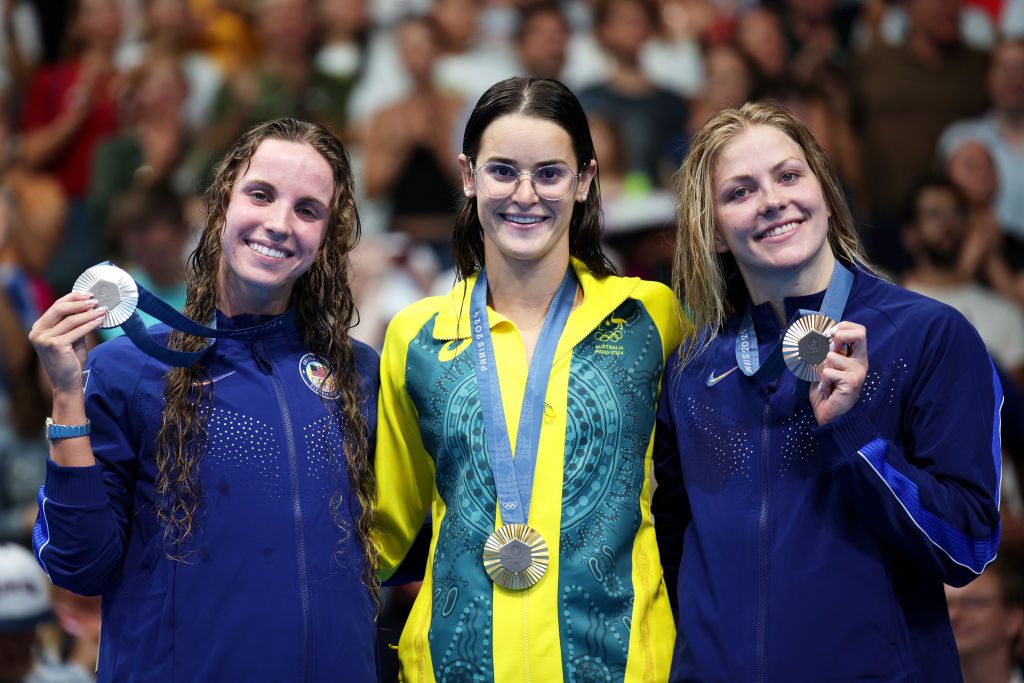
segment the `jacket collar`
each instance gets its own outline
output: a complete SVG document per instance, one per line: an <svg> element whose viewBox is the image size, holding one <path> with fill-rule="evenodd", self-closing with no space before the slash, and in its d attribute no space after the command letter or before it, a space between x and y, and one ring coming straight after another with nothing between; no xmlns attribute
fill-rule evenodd
<svg viewBox="0 0 1024 683"><path fill-rule="evenodd" d="M583 291L583 301L571 313L555 354L560 357L566 346L570 348L580 342L623 302L629 297L640 283L640 279L635 277L627 278L613 276L596 278L581 261L574 258L570 260ZM433 335L436 340L466 339L470 337L470 296L477 279L476 273L454 287L440 308L434 327ZM488 306L490 327L494 327L503 322L512 322Z"/></svg>

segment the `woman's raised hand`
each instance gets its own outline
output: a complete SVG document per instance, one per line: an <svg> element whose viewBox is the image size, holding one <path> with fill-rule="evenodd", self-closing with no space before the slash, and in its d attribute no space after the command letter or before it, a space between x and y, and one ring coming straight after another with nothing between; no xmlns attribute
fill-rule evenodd
<svg viewBox="0 0 1024 683"><path fill-rule="evenodd" d="M816 419L819 425L823 425L834 420L847 412L857 401L868 370L866 328L859 324L843 321L836 326L831 338L831 349L826 358L819 383L810 385L810 401ZM838 351L845 347L850 351L847 355Z"/></svg>
<svg viewBox="0 0 1024 683"><path fill-rule="evenodd" d="M35 323L29 333L29 339L35 348L55 393L75 391L81 392L83 371L87 355L84 337L98 328L107 311L106 307L97 307L97 301L89 292L72 292L57 300Z"/></svg>

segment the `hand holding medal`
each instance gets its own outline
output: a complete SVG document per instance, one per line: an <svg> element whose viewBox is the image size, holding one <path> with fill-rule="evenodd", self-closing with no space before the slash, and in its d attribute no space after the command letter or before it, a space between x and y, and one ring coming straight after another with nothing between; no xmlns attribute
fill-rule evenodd
<svg viewBox="0 0 1024 683"><path fill-rule="evenodd" d="M812 383L809 392L812 409L819 425L827 424L846 413L857 401L868 371L868 360L866 334L865 326L845 321L835 325L830 336L829 350L820 364L820 379L816 384ZM844 347L848 350L846 354L839 352Z"/></svg>

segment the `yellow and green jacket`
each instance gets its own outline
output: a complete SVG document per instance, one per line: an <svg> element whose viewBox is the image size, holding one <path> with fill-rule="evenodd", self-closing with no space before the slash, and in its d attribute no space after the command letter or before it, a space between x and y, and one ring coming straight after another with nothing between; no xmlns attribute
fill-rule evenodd
<svg viewBox="0 0 1024 683"><path fill-rule="evenodd" d="M382 357L376 459L378 502L376 515L383 579L395 572L430 510L434 524L425 579L398 645L403 676L406 681L495 681L502 683L573 681L667 681L675 633L650 512L652 437L663 369L668 355L681 342L683 320L673 294L666 286L633 278L597 278L573 260L584 298L571 314L559 340L547 392L528 522L549 545L550 564L544 577L531 588L516 592L491 584L480 559L487 536L501 524L488 457L472 362L469 300L476 277L460 283L447 295L423 299L400 312L388 327ZM515 442L528 367L519 331L509 319L487 309L511 444Z"/></svg>

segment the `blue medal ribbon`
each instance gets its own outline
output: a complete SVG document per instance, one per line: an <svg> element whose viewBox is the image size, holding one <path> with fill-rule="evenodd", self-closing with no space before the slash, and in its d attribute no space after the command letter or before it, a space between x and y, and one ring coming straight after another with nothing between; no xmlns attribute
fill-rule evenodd
<svg viewBox="0 0 1024 683"><path fill-rule="evenodd" d="M484 422L487 447L503 524L527 524L547 386L557 344L571 311L577 283L573 269L569 267L550 305L543 324L529 368L517 435L514 458L512 452L501 395L487 312L487 281L485 267L481 270L471 296L471 330L475 353L474 364L479 398Z"/></svg>
<svg viewBox="0 0 1024 683"><path fill-rule="evenodd" d="M179 367L189 367L202 361L211 350L216 339L223 338L242 340L257 338L282 325L290 317L289 313L282 314L256 326L226 330L222 330L200 324L192 320L153 294L136 281L138 299L135 309L127 319L119 325L134 345L149 356L170 366ZM139 315L139 310L147 313L172 328L194 336L210 339L210 343L203 349L193 352L173 350L157 342L149 332L145 323ZM125 279L131 276L123 271ZM98 265L113 265L107 262Z"/></svg>
<svg viewBox="0 0 1024 683"><path fill-rule="evenodd" d="M120 327L135 346L151 357L168 365L176 367L189 367L200 362L212 351L215 340L221 338L241 340L257 338L282 324L289 314L283 314L257 326L227 330L221 330L196 323L136 283L139 291L139 299L137 309ZM148 331L145 323L139 315L137 310L141 310L173 328L191 335L211 339L206 348L192 353L170 349L157 342Z"/></svg>
<svg viewBox="0 0 1024 683"><path fill-rule="evenodd" d="M836 321L840 321L854 281L853 273L837 259L819 311L800 309L787 324L791 324L795 319L809 314L819 313ZM747 306L735 344L735 355L738 367L748 377L757 373L761 367L756 332L753 321L752 303ZM768 354L769 361L778 352L781 342L775 345Z"/></svg>

